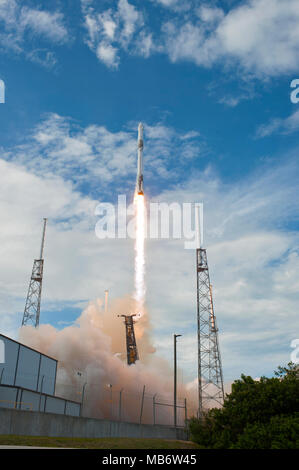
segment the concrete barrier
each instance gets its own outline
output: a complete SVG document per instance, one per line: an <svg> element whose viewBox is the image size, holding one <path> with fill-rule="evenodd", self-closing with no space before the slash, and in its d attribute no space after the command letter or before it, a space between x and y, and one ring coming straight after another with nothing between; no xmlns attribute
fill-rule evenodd
<svg viewBox="0 0 299 470"><path fill-rule="evenodd" d="M0 434L5 435L20 435L62 437L78 437L93 438L110 437L155 438L187 440L188 438L186 429L157 425L150 425L111 421L87 418L83 418L49 413L43 413L32 411L26 411L11 409L0 408Z"/></svg>

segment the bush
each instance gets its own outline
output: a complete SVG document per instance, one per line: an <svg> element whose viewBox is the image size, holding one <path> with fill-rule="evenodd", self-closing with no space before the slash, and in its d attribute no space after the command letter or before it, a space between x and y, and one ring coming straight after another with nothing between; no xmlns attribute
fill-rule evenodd
<svg viewBox="0 0 299 470"><path fill-rule="evenodd" d="M259 381L255 381L249 376L242 375L240 380L234 381L231 394L227 395L222 408L209 410L200 421L194 417L190 422L190 428L191 438L199 444L208 448L284 448L289 448L298 445L291 426L297 429L299 405L299 385L298 370L296 366L290 363L287 368L279 367L273 378L262 377Z"/></svg>
<svg viewBox="0 0 299 470"><path fill-rule="evenodd" d="M231 448L240 449L295 449L299 448L299 413L294 416L276 416L271 418L269 423L263 424L256 423L248 425L238 439L237 443Z"/></svg>

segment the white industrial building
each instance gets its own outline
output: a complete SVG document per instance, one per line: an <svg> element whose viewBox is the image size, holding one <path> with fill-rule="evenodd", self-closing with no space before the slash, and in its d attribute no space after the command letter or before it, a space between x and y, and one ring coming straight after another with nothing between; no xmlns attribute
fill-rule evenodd
<svg viewBox="0 0 299 470"><path fill-rule="evenodd" d="M41 353L6 336L0 334L0 345L1 349L0 366L0 407L60 414L75 416L80 416L80 410L81 404L55 395L57 367L57 360Z"/></svg>

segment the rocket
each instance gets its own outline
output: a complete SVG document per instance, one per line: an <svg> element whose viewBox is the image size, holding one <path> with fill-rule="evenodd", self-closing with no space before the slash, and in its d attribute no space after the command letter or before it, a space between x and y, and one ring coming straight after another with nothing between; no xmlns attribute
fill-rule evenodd
<svg viewBox="0 0 299 470"><path fill-rule="evenodd" d="M137 173L136 190L137 194L141 195L145 194L143 192L143 127L142 123L139 123L138 128L138 152L137 169Z"/></svg>

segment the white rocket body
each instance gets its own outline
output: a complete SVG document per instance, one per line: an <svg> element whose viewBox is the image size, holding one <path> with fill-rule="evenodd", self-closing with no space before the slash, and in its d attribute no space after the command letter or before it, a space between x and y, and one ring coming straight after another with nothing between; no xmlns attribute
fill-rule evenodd
<svg viewBox="0 0 299 470"><path fill-rule="evenodd" d="M139 123L138 130L138 150L137 171L137 175L136 190L138 194L144 194L143 191L143 127L142 123Z"/></svg>

